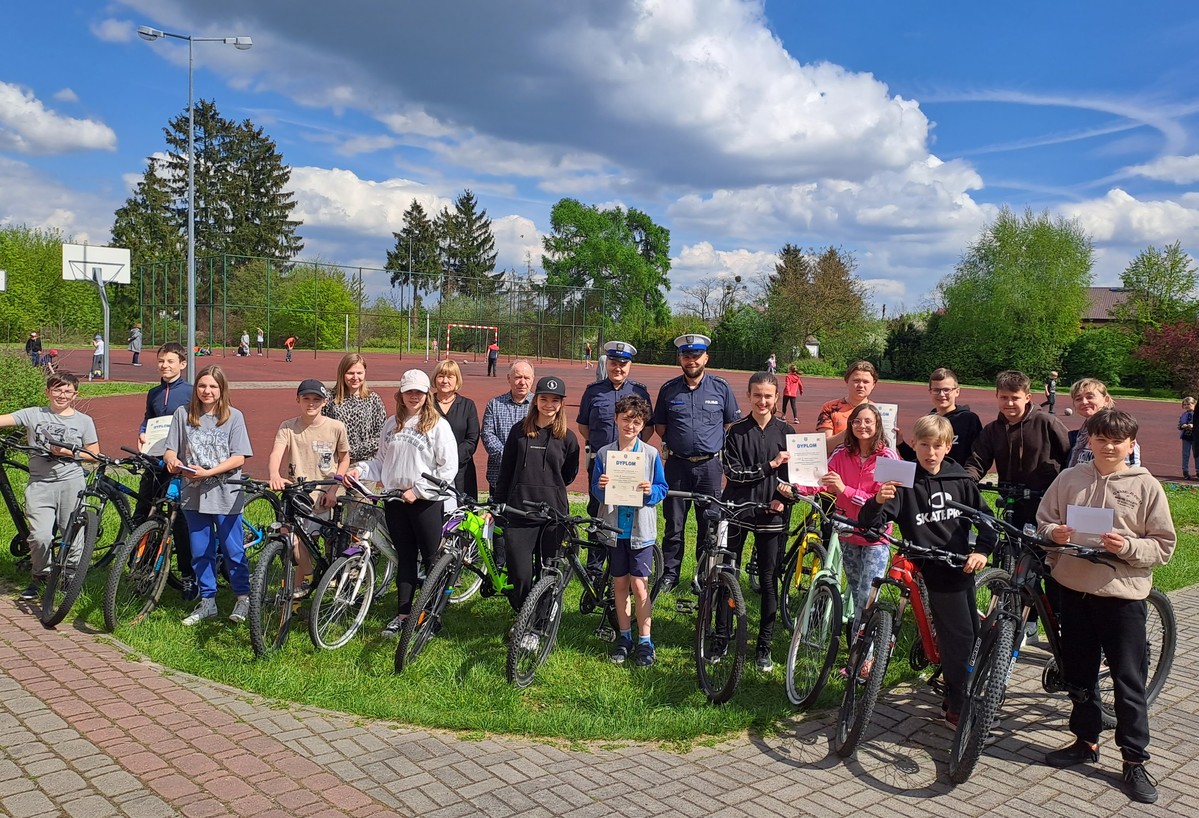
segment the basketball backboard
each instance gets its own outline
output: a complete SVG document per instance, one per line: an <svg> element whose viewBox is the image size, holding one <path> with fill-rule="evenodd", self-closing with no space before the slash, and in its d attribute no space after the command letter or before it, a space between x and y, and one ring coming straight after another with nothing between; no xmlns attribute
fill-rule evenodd
<svg viewBox="0 0 1199 818"><path fill-rule="evenodd" d="M80 245L64 243L62 247L62 275L64 280L87 281L94 281L97 273L104 283L130 284L131 280L131 262L130 249L92 245Z"/></svg>

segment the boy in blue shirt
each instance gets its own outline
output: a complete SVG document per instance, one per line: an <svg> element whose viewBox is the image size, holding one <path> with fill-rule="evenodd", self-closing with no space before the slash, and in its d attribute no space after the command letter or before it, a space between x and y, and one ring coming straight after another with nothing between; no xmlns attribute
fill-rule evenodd
<svg viewBox="0 0 1199 818"><path fill-rule="evenodd" d="M652 572L653 545L657 532L657 514L654 507L664 499L668 489L661 460L656 449L640 440L641 433L651 417L650 404L641 397L631 395L621 398L615 405L617 440L599 449L592 478L592 493L602 499L610 478L605 472L608 451L645 453L645 478L639 486L645 498L641 507L601 505L598 517L621 531L613 546L610 533L600 531L599 536L609 542L609 561L614 588L616 616L620 633L610 660L621 665L633 651L636 664L642 667L653 666L655 659L655 650L651 637L651 602L649 598L648 578ZM635 611L639 627L637 644L634 650L628 602L631 590L635 603Z"/></svg>

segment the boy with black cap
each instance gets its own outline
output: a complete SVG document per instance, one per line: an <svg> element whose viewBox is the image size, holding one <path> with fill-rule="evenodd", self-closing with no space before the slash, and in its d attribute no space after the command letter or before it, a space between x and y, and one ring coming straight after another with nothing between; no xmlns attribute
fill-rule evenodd
<svg viewBox="0 0 1199 818"><path fill-rule="evenodd" d="M328 479L335 475L344 475L350 465L348 436L344 423L321 414L329 394L324 385L317 379L306 379L298 385L297 400L301 410L297 417L283 421L278 430L269 460L269 480L272 490L279 491L295 480L315 480ZM302 581L298 587L301 596L311 588L312 578L311 558L306 548L296 548L294 552ZM333 485L313 496L315 507L330 512L336 502L338 486ZM282 477L281 467L286 456L288 463L288 477Z"/></svg>

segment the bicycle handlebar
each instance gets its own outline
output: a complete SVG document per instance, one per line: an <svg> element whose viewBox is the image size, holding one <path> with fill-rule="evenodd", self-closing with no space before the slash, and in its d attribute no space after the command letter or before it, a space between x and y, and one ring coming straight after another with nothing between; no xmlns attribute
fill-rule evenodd
<svg viewBox="0 0 1199 818"><path fill-rule="evenodd" d="M702 493L668 490L667 497L690 500L701 508L712 506L723 512L730 518L734 518L741 512L751 510L769 512L769 504L750 501L741 502L726 500Z"/></svg>
<svg viewBox="0 0 1199 818"><path fill-rule="evenodd" d="M986 528L997 534L1007 534L1010 539L1026 547L1034 547L1044 551L1069 554L1097 564L1103 564L1115 571L1113 562L1119 559L1105 550L1073 543L1060 544L1037 534L1030 524L1021 529L990 514L946 498L946 504L968 517L977 526Z"/></svg>
<svg viewBox="0 0 1199 818"><path fill-rule="evenodd" d="M599 530L618 535L623 532L619 529L611 526L599 519L584 515L572 515L560 511L544 502L527 500L522 503L523 509L500 504L498 513L502 516L514 515L530 519L542 520L546 524L559 524L571 529L575 529L585 526L594 530Z"/></svg>
<svg viewBox="0 0 1199 818"><path fill-rule="evenodd" d="M909 540L896 537L878 529L866 527L856 523L853 527L863 533L866 538L876 542L881 541L894 545L899 553L910 558L926 559L942 562L953 567L960 567L964 566L969 555L938 548L919 545Z"/></svg>

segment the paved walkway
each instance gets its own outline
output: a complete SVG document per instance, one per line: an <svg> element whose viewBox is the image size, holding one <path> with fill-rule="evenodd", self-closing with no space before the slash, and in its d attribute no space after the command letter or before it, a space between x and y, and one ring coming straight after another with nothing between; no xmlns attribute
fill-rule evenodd
<svg viewBox="0 0 1199 818"><path fill-rule="evenodd" d="M938 701L924 688L890 690L880 702L870 734L852 761L844 762L829 751L829 715L794 723L776 736L738 738L678 755L646 744L582 750L519 738L475 737L416 729L298 706L280 709L277 703L138 660L113 640L67 628L45 631L26 607L5 594L0 612L0 815L155 818L159 816L438 816L730 816L860 815L873 816L1025 816L1194 815L1199 809L1199 636L1199 586L1173 595L1181 631L1173 674L1153 713L1153 771L1161 787L1157 805L1132 807L1118 787L1119 758L1108 740L1100 767L1056 772L1038 763L1045 750L1064 744L1065 699L1040 692L1040 653L1021 663L1007 703L1003 738L987 752L970 783L953 789L944 782L949 732L936 721Z"/></svg>

